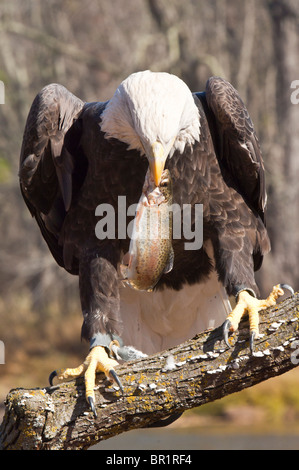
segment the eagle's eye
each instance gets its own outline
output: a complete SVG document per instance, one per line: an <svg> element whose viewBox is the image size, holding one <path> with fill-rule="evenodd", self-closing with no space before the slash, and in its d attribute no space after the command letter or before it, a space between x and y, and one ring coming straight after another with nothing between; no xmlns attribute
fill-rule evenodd
<svg viewBox="0 0 299 470"><path fill-rule="evenodd" d="M160 186L161 187L167 187L168 183L169 183L169 179L167 178L165 178L165 179L161 181Z"/></svg>

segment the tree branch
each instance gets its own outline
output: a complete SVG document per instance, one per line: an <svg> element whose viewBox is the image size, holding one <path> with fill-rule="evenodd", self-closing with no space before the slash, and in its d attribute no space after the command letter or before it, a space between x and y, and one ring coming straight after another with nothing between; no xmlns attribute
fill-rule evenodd
<svg viewBox="0 0 299 470"><path fill-rule="evenodd" d="M94 67L118 76L119 70L117 66L112 63L105 62L105 63L98 58L85 52L75 45L70 43L62 42L60 39L50 35L43 31L26 25L17 21L7 21L9 22L2 21L0 25L0 32L2 31L15 34L19 36L45 46L53 51L68 57L74 60L85 63L90 67Z"/></svg>
<svg viewBox="0 0 299 470"><path fill-rule="evenodd" d="M223 345L221 328L204 332L179 346L141 360L124 364L118 367L118 374L124 386L124 396L101 375L97 376L96 398L98 418L94 418L85 400L84 383L82 379L43 389L16 389L11 391L6 398L6 412L0 430L0 449L86 449L100 441L132 429L145 427L173 413L178 413L252 386L269 378L280 375L297 366L299 359L299 292L294 297L287 299L280 304L260 313L260 338L256 340L256 353L252 356L249 351L248 334L248 321L242 321L239 331L231 336L231 349Z"/></svg>

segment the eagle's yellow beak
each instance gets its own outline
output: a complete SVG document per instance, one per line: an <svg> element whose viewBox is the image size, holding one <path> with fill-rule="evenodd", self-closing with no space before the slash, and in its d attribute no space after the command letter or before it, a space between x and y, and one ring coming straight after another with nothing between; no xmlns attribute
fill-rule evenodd
<svg viewBox="0 0 299 470"><path fill-rule="evenodd" d="M163 145L160 142L156 141L151 145L152 154L149 158L149 162L150 170L156 186L159 186L161 178L162 173L164 169L166 159Z"/></svg>

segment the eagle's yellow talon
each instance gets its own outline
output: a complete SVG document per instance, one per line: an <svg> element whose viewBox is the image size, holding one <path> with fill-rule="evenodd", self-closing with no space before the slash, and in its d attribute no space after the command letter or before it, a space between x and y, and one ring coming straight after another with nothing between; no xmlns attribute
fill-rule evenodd
<svg viewBox="0 0 299 470"><path fill-rule="evenodd" d="M267 299L260 300L252 296L248 291L244 290L239 293L236 307L232 311L228 316L223 326L223 336L226 344L230 347L228 340L228 333L237 330L242 317L247 312L249 317L250 333L250 348L252 352L254 349L254 340L259 334L259 312L271 306L275 305L278 298L284 294L283 288L293 291L289 286L282 284L274 286L270 294Z"/></svg>
<svg viewBox="0 0 299 470"><path fill-rule="evenodd" d="M72 368L62 369L58 371L57 372L57 376L59 380L69 379L74 378L80 377L85 372L86 368L84 364L84 363L75 368Z"/></svg>
<svg viewBox="0 0 299 470"><path fill-rule="evenodd" d="M59 380L72 379L76 378L84 374L86 399L90 406L95 417L97 416L95 408L95 397L94 392L96 372L103 372L110 381L115 381L123 393L123 389L121 383L114 369L118 365L117 361L109 357L104 347L100 346L95 346L89 353L84 362L76 368L72 368L62 369L58 371L53 371L49 378L50 385L52 385L53 378L57 376Z"/></svg>

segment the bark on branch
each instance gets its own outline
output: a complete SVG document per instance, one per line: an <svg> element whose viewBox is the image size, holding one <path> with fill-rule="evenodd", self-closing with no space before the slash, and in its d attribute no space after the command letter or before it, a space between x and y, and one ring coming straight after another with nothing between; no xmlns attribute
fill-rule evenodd
<svg viewBox="0 0 299 470"><path fill-rule="evenodd" d="M32 390L16 389L9 393L6 400L6 412L0 430L0 449L86 449L100 441L132 429L145 427L166 416L199 406L254 385L271 377L279 375L297 366L299 359L299 292L294 297L287 299L277 306L260 313L260 337L256 342L256 352L254 356L249 353L248 332L248 324L246 320L241 323L239 331L231 336L231 349L226 348L222 340L221 328L205 332L177 347L135 362L127 363L119 366L118 373L124 386L123 397L101 374L97 376L96 398L98 418L95 420L85 400L83 379L79 379L53 387Z"/></svg>

